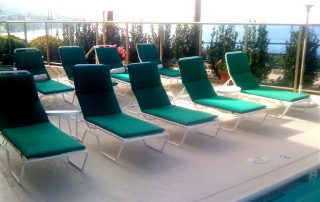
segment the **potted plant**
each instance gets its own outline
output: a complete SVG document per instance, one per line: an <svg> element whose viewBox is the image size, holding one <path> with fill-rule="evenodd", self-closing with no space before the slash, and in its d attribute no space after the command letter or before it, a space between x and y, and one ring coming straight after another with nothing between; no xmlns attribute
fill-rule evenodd
<svg viewBox="0 0 320 202"><path fill-rule="evenodd" d="M224 59L221 59L217 61L214 65L215 67L218 71L220 78L220 82L221 84L225 84L230 78L230 77L228 73L227 65ZM234 83L230 82L229 81L228 85L232 85Z"/></svg>

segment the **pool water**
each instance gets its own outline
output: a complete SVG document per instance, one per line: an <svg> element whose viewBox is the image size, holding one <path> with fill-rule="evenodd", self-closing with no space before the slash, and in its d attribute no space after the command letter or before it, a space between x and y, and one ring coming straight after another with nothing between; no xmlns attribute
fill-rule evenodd
<svg viewBox="0 0 320 202"><path fill-rule="evenodd" d="M319 173L320 175L320 170L319 170L317 171L316 172L316 176L311 179L309 174L301 177L293 181L262 196L252 201L255 202L320 202L320 180Z"/></svg>

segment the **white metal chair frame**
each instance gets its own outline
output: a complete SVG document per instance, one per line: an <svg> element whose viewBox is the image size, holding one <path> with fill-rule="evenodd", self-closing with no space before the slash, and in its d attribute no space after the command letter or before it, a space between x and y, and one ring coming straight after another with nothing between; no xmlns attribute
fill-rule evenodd
<svg viewBox="0 0 320 202"><path fill-rule="evenodd" d="M82 138L83 142L85 138L87 133L91 133L92 135L96 137L98 145L99 150L102 155L110 159L115 162L117 162L123 150L126 143L142 140L145 146L159 152L163 152L164 149L169 138L169 134L167 132L155 133L153 134L136 137L130 138L123 138L105 129L85 120L83 120L86 124L89 129L90 130L85 130L84 134ZM121 142L118 150L115 155L109 154L103 151L99 137L99 134L94 131L99 130L110 135ZM161 148L159 149L156 148L151 146L145 142L145 139L155 138L156 137L164 137L164 142Z"/></svg>
<svg viewBox="0 0 320 202"><path fill-rule="evenodd" d="M265 113L263 117L260 121L257 121L258 124L263 124L265 120L268 115L269 111L266 109L257 110L255 111L242 114L235 113L225 110L213 107L211 107L192 102L195 108L202 110L205 109L213 109L217 111L229 112L230 113L236 117L238 118L238 119L234 126L230 129L231 128L222 127L222 129L223 129L230 132L234 132L238 127L240 123L245 117L250 116L259 112L263 112ZM179 93L174 100L175 101L184 94L186 90L184 86L183 88Z"/></svg>
<svg viewBox="0 0 320 202"><path fill-rule="evenodd" d="M0 133L3 138L3 139L2 143L0 143L0 148L2 148L5 150L7 159L8 171L14 178L19 184L22 184L24 173L25 167L30 164L33 163L46 160L58 158L65 157L70 164L76 168L81 171L84 169L88 155L88 153L87 149L86 149L79 151L70 152L58 155L50 156L49 157L37 158L28 159L21 154L19 150L4 137L0 131ZM18 176L13 170L11 165L10 154L9 149L7 148L7 144L8 142L21 157L23 162L23 164L20 171L20 175ZM77 111L48 111L47 114L50 115L58 115L59 117L59 128L61 127L60 120L60 116L63 115L76 115L81 112ZM69 159L69 156L73 155L77 155L78 154L85 154L85 156L82 165L78 165ZM76 120L76 138L77 140L78 125ZM69 129L69 131L71 131L70 126L68 121Z"/></svg>

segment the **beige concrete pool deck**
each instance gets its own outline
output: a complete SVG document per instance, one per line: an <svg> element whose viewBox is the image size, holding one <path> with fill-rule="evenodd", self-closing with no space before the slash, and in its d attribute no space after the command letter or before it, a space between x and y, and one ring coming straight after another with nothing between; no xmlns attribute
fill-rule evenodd
<svg viewBox="0 0 320 202"><path fill-rule="evenodd" d="M248 201L290 181L308 172L320 167L320 106L310 108L303 112L291 110L281 119L273 117L279 115L284 108L273 106L265 122L261 125L251 121L261 119L261 114L254 115L240 124L239 129L232 133L221 129L218 136L213 138L201 135L195 131L191 131L187 138L185 143L181 148L168 144L162 154L148 148L141 142L135 142L127 144L117 164L106 158L99 153L96 138L89 134L84 142L89 152L87 163L83 173L68 164L64 158L31 164L26 168L23 185L19 185L7 171L6 158L4 151L0 149L0 201L129 201L150 201L154 202L177 201ZM74 105L63 101L61 95L42 97L42 102L46 110L79 109L76 101ZM154 122L167 130L173 140L179 139L184 132L184 129L159 121ZM102 148L110 152L115 151L118 143L115 139L101 132ZM195 109L187 95L175 101L177 105ZM221 120L229 127L236 122L228 113L218 113ZM21 163L20 158L11 148L12 162L15 171L19 170ZM133 95L130 89L126 96L117 96L121 106L126 106ZM167 91L169 95L176 95L182 89L182 84L175 84ZM88 128L82 121L79 125L79 137ZM62 118L62 129L67 131L66 119ZM163 141L155 139L151 143L157 146L161 145ZM214 125L202 129L208 131L215 131ZM312 96L313 102L320 103L320 97ZM141 115L127 113L133 116L145 120ZM50 117L52 121L57 125L57 117ZM135 106L132 110L139 112L139 108ZM75 125L74 120L70 119L73 128ZM211 113L216 113L212 110L206 110ZM123 90L123 86L119 85L120 90ZM83 158L79 156L75 160ZM70 99L72 94L68 94Z"/></svg>

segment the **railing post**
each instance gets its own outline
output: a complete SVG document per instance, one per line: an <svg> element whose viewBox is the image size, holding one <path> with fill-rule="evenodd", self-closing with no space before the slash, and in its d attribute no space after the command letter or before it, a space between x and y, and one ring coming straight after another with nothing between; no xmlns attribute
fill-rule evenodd
<svg viewBox="0 0 320 202"><path fill-rule="evenodd" d="M71 29L72 31L71 27L72 25L73 24L69 23L69 29L68 27L69 31L68 29L69 35L69 46L73 45L72 44L72 34Z"/></svg>
<svg viewBox="0 0 320 202"><path fill-rule="evenodd" d="M27 33L27 27L26 22L22 23L24 24L24 32L25 44L26 48L28 46Z"/></svg>
<svg viewBox="0 0 320 202"><path fill-rule="evenodd" d="M128 66L129 62L129 57L130 53L129 46L129 27L127 22L126 25L126 63Z"/></svg>
<svg viewBox="0 0 320 202"><path fill-rule="evenodd" d="M102 27L103 41L103 45L106 45L106 28L105 15L105 11L103 11L103 23Z"/></svg>
<svg viewBox="0 0 320 202"><path fill-rule="evenodd" d="M198 30L199 28L198 32L199 30L198 46L198 55L201 56L202 52L202 27L203 25L202 24L198 24Z"/></svg>
<svg viewBox="0 0 320 202"><path fill-rule="evenodd" d="M46 52L47 56L47 62L49 66L50 64L50 57L49 42L48 28L48 24L49 23L45 22L45 26L46 38L46 46L47 54Z"/></svg>
<svg viewBox="0 0 320 202"><path fill-rule="evenodd" d="M98 23L95 23L96 27L95 25L95 33L96 41L96 45L100 44L99 43L99 36L98 25L99 27Z"/></svg>
<svg viewBox="0 0 320 202"><path fill-rule="evenodd" d="M244 27L244 39L243 50L245 53L248 49L248 24L245 24Z"/></svg>
<svg viewBox="0 0 320 202"><path fill-rule="evenodd" d="M300 62L301 52L302 36L302 30L303 30L302 26L300 26L298 36L297 46L297 50L295 66L294 80L294 84L293 88L294 92L297 92L298 88L298 84L299 70Z"/></svg>
<svg viewBox="0 0 320 202"><path fill-rule="evenodd" d="M160 28L159 26L160 35L160 39L159 37L160 42L159 46L160 50L159 53L160 51L160 60L162 63L163 59L163 47L164 33L164 29L163 24L159 24Z"/></svg>
<svg viewBox="0 0 320 202"><path fill-rule="evenodd" d="M6 25L7 23L7 36L8 50L10 55L12 52L11 48L12 50L11 46L12 48L11 43L10 37L11 39L10 35L10 31L9 28L10 30L9 24L7 21Z"/></svg>

